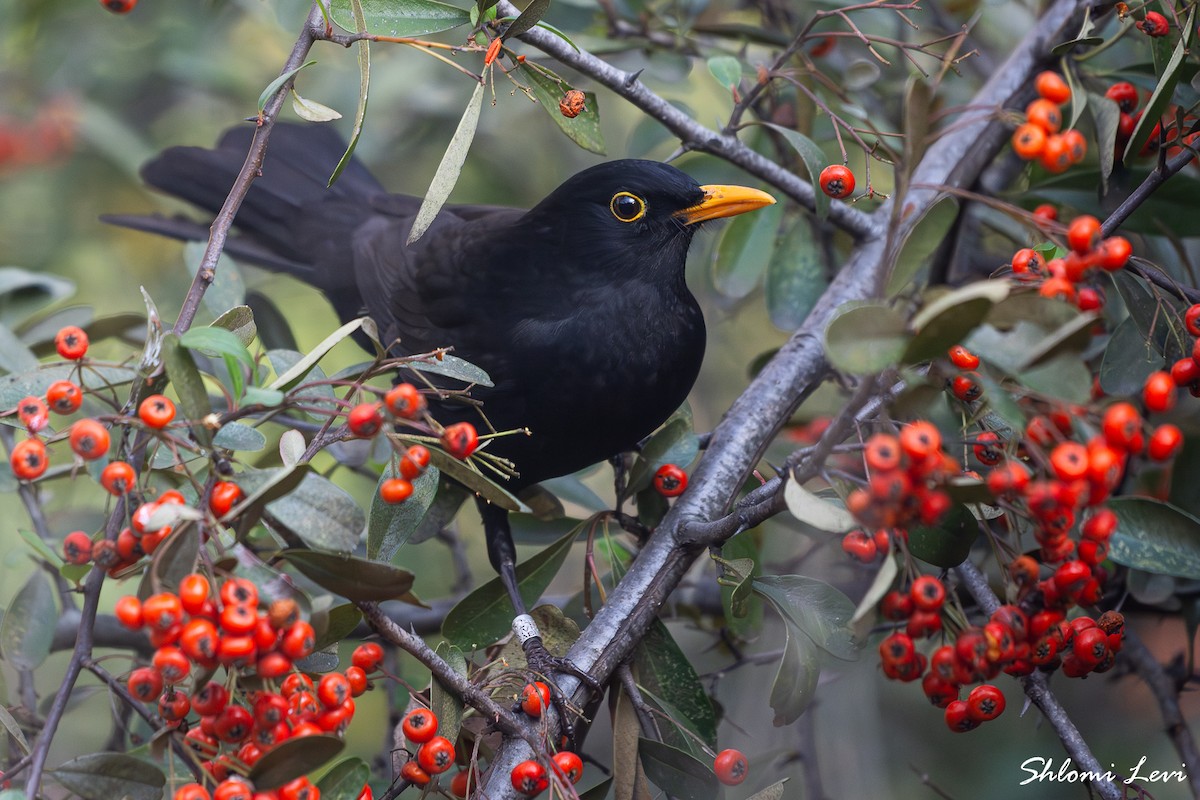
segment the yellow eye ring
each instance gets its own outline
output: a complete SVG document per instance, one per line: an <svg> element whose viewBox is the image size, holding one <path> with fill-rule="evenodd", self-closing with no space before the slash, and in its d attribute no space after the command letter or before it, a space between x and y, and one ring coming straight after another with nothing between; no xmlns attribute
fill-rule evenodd
<svg viewBox="0 0 1200 800"><path fill-rule="evenodd" d="M646 214L646 206L644 200L637 196L628 192L622 191L615 194L610 202L610 210L615 218L622 222L631 223L640 219Z"/></svg>

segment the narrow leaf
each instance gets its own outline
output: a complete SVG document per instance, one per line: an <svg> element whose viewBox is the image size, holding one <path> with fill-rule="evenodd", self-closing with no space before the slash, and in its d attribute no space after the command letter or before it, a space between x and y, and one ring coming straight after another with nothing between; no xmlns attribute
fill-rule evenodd
<svg viewBox="0 0 1200 800"><path fill-rule="evenodd" d="M504 30L503 37L507 39L517 37L534 27L545 13L549 7L551 0L532 0L512 23Z"/></svg>
<svg viewBox="0 0 1200 800"><path fill-rule="evenodd" d="M820 673L819 650L807 636L798 635L794 626L785 626L785 639L783 656L772 684L769 702L775 713L773 723L777 728L790 724L800 717L813 700Z"/></svg>
<svg viewBox="0 0 1200 800"><path fill-rule="evenodd" d="M503 585L498 577L476 589L452 608L444 620L442 632L445 638L465 650L474 650L492 643L503 637L510 628L514 610ZM527 606L533 606L549 585L564 561L578 533L577 527L542 551L518 564L516 570L520 594Z"/></svg>
<svg viewBox="0 0 1200 800"><path fill-rule="evenodd" d="M362 38L358 43L358 58L360 77L360 83L354 123L346 150L328 179L327 186L332 186L352 158L362 132L368 102L370 79L370 41ZM366 32L367 23L361 0L349 0L353 25L349 30L353 32Z"/></svg>
<svg viewBox="0 0 1200 800"><path fill-rule="evenodd" d="M246 305L234 305L215 319L211 327L225 329L231 331L243 346L248 348L257 335L257 331L252 310Z"/></svg>
<svg viewBox="0 0 1200 800"><path fill-rule="evenodd" d="M324 339L312 350L281 375L276 378L267 388L287 391L294 387L335 345L362 327L363 318L359 318L344 324Z"/></svg>
<svg viewBox="0 0 1200 800"><path fill-rule="evenodd" d="M782 136L796 151L805 165L809 175L809 181L813 188L815 213L818 219L823 221L829 215L830 198L817 188L820 173L828 163L828 159L818 145L810 139L797 131L772 123L757 123L774 131Z"/></svg>
<svg viewBox="0 0 1200 800"><path fill-rule="evenodd" d="M339 737L332 735L314 735L287 739L267 751L254 765L247 776L257 790L262 791L275 788L314 770L337 755L346 746ZM103 800L111 800L114 795Z"/></svg>
<svg viewBox="0 0 1200 800"><path fill-rule="evenodd" d="M325 773L317 783L322 800L356 800L363 791L363 787L371 777L369 765L362 758L350 757L336 763Z"/></svg>
<svg viewBox="0 0 1200 800"><path fill-rule="evenodd" d="M606 151L599 121L598 102L594 92L585 92L584 110L574 118L563 116L558 105L565 93L572 89L571 85L545 67L527 62L521 65L521 73L527 79L534 98L551 118L559 129L581 148L603 156Z"/></svg>
<svg viewBox="0 0 1200 800"><path fill-rule="evenodd" d="M449 5L429 0L362 0L360 7L363 15L362 19L358 21L351 0L333 0L330 4L334 22L352 33L362 30L381 35L400 37L415 37L447 30L469 23L470 18L467 12Z"/></svg>
<svg viewBox="0 0 1200 800"><path fill-rule="evenodd" d="M730 222L721 233L712 265L713 286L725 296L735 299L743 298L756 288L767 269L774 251L779 223L782 216L782 205L776 204L753 213L740 216Z"/></svg>
<svg viewBox="0 0 1200 800"><path fill-rule="evenodd" d="M858 526L853 516L844 507L836 505L828 500L810 492L794 480L789 477L784 488L784 498L789 511L802 522L819 530L831 533L844 533Z"/></svg>
<svg viewBox="0 0 1200 800"><path fill-rule="evenodd" d="M310 550L289 549L280 553L280 557L291 563L304 575L322 587L353 601L382 601L400 598L411 589L414 577L411 573L390 565L346 555Z"/></svg>
<svg viewBox="0 0 1200 800"><path fill-rule="evenodd" d="M378 490L373 495L367 529L367 558L389 563L396 553L418 529L438 491L441 472L435 467L430 467L412 482L413 494L401 504L390 504L383 501ZM397 476L391 467L380 477L380 486L383 481Z"/></svg>
<svg viewBox="0 0 1200 800"><path fill-rule="evenodd" d="M700 761L687 752L653 740L641 738L638 743L638 752L647 775L659 787L669 791L671 796L680 800L711 800L717 794L719 785L715 776L708 764Z"/></svg>
<svg viewBox="0 0 1200 800"><path fill-rule="evenodd" d="M484 96L484 83L480 82L475 88L462 117L438 167L430 186L414 219L407 241L410 245L425 233L448 198L458 178L476 131Z"/></svg>
<svg viewBox="0 0 1200 800"><path fill-rule="evenodd" d="M321 103L304 98L293 87L291 91L292 105L294 112L303 119L307 121L317 123L332 121L343 118L341 113Z"/></svg>
<svg viewBox="0 0 1200 800"><path fill-rule="evenodd" d="M261 115L270 99L287 81L291 79L301 70L318 62L314 60L309 60L303 64L288 71L282 74L275 79L263 90L258 100L258 113Z"/></svg>
<svg viewBox="0 0 1200 800"><path fill-rule="evenodd" d="M162 346L162 353L167 373L179 399L179 406L183 417L194 422L191 428L194 439L204 447L211 446L212 434L210 430L200 423L212 410L204 383L192 357L177 335L170 333L163 337Z"/></svg>
<svg viewBox="0 0 1200 800"><path fill-rule="evenodd" d="M765 284L765 299L771 322L779 329L790 332L800 327L829 284L816 236L808 219L799 218L789 227L774 250L767 268Z"/></svg>
<svg viewBox="0 0 1200 800"><path fill-rule="evenodd" d="M1124 162L1128 163L1138 156L1159 124L1173 97L1175 88L1180 76L1185 57L1188 53L1195 25L1196 6L1189 8L1186 20L1181 26L1181 35L1169 60L1159 76L1159 81L1147 102L1125 149L1123 157Z"/></svg>

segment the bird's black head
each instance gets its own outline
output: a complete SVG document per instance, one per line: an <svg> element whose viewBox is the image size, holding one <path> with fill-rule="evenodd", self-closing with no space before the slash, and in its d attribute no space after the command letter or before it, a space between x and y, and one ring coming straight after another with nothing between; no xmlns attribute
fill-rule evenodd
<svg viewBox="0 0 1200 800"><path fill-rule="evenodd" d="M582 254L594 272L612 277L627 271L643 278L652 278L646 272L662 272L661 278L681 277L684 257L698 222L739 213L775 202L770 196L757 190L730 186L702 186L684 172L661 162L631 159L608 162L586 169L567 180L527 214L522 223L525 235L534 237L544 246Z"/></svg>

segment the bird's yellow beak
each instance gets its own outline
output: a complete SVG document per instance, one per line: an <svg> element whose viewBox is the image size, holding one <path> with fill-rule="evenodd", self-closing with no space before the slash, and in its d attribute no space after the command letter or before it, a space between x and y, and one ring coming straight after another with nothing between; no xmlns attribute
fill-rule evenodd
<svg viewBox="0 0 1200 800"><path fill-rule="evenodd" d="M675 216L683 221L687 226L709 220L733 216L773 204L777 201L770 195L757 189L733 185L705 185L700 187L705 196L700 203L676 213Z"/></svg>

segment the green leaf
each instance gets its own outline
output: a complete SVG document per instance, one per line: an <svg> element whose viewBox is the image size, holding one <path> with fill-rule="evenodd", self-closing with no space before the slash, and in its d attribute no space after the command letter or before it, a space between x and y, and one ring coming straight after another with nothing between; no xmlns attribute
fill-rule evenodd
<svg viewBox="0 0 1200 800"><path fill-rule="evenodd" d="M414 219L406 243L410 245L425 233L448 198L457 181L477 128L484 95L484 82L480 82L475 88Z"/></svg>
<svg viewBox="0 0 1200 800"><path fill-rule="evenodd" d="M430 687L430 709L435 713L438 720L438 733L454 741L461 727L464 711L464 704L457 694L444 687L435 677ZM442 640L436 647L436 653L456 672L464 678L468 677L467 661L462 651L457 647Z"/></svg>
<svg viewBox="0 0 1200 800"><path fill-rule="evenodd" d="M1116 327L1104 348L1104 356L1100 363L1100 388L1110 397L1128 397L1140 392L1149 374L1163 367L1165 362L1138 328L1132 317L1126 317Z"/></svg>
<svg viewBox="0 0 1200 800"><path fill-rule="evenodd" d="M955 198L946 196L925 211L920 220L913 225L900 250L888 281L886 293L890 297L902 290L914 277L943 242L947 234L957 218L960 205Z"/></svg>
<svg viewBox="0 0 1200 800"><path fill-rule="evenodd" d="M200 423L212 410L204 383L192 357L177 335L168 332L162 339L162 355L169 378L179 399L179 405L183 417L194 422L191 428L193 436L200 445L206 447L211 446L212 438L211 431Z"/></svg>
<svg viewBox="0 0 1200 800"><path fill-rule="evenodd" d="M0 725L2 725L8 734L18 745L25 754L30 754L30 747L20 726L7 709L2 705L0 705ZM22 793L20 796L25 797Z"/></svg>
<svg viewBox="0 0 1200 800"><path fill-rule="evenodd" d="M411 573L393 566L348 555L311 550L289 549L280 553L279 557L293 564L300 572L323 588L336 593L352 601L382 601L400 598L411 590L414 577Z"/></svg>
<svg viewBox="0 0 1200 800"><path fill-rule="evenodd" d="M304 120L316 123L329 122L343 118L341 113L321 103L302 97L292 86L291 93L293 111Z"/></svg>
<svg viewBox="0 0 1200 800"><path fill-rule="evenodd" d="M366 31L379 35L402 37L415 37L447 30L469 23L469 13L460 9L430 0L362 0L361 6L365 16ZM331 0L331 10L334 21L352 34L358 30L349 0Z"/></svg>
<svg viewBox="0 0 1200 800"><path fill-rule="evenodd" d="M333 347L362 327L363 318L359 318L344 324L328 336L312 350L293 364L282 374L278 374L277 378L266 388L288 391L298 384ZM274 354L288 351L269 351L268 356L274 365Z"/></svg>
<svg viewBox="0 0 1200 800"><path fill-rule="evenodd" d="M612 789L613 777L607 777L602 782L579 794L579 800L607 800ZM22 794L13 800L23 800L24 795ZM1 796L0 800L5 800Z"/></svg>
<svg viewBox="0 0 1200 800"><path fill-rule="evenodd" d="M1051 54L1055 56L1064 56L1077 48L1088 49L1104 43L1104 38L1095 34L1095 25L1091 18L1091 7L1084 7L1084 19L1079 34L1069 40L1056 44L1051 50Z"/></svg>
<svg viewBox="0 0 1200 800"><path fill-rule="evenodd" d="M1087 93L1087 107L1092 119L1096 135L1096 147L1103 193L1107 193L1108 182L1114 168L1117 132L1119 124L1120 110L1116 102L1106 97Z"/></svg>
<svg viewBox="0 0 1200 800"><path fill-rule="evenodd" d="M103 752L86 755L73 759L50 771L50 775L63 786L86 800L112 800L116 798L129 798L133 800L161 800L166 779L162 772L157 766L128 754Z"/></svg>
<svg viewBox="0 0 1200 800"><path fill-rule="evenodd" d="M550 5L551 0L532 0L512 23L507 26L502 34L505 39L515 38L534 27L544 15Z"/></svg>
<svg viewBox="0 0 1200 800"><path fill-rule="evenodd" d="M814 494L789 477L784 485L784 497L788 509L794 516L805 524L827 533L845 533L857 527L857 522L844 506L836 505L829 500Z"/></svg>
<svg viewBox="0 0 1200 800"><path fill-rule="evenodd" d="M1077 358L1093 342L1092 330L1099 317L1094 313L1079 313L1068 322L1049 333L1036 348L1025 354L1017 369L1023 372L1064 354L1068 354Z"/></svg>
<svg viewBox="0 0 1200 800"><path fill-rule="evenodd" d="M740 60L731 56L716 56L707 59L707 65L710 72L720 85L729 90L736 90L741 80L742 72L742 66Z"/></svg>
<svg viewBox="0 0 1200 800"><path fill-rule="evenodd" d="M217 317L212 324L212 328L221 328L232 332L243 347L248 348L258 334L251 308L246 305L234 305Z"/></svg>
<svg viewBox="0 0 1200 800"><path fill-rule="evenodd" d="M49 654L53 638L57 612L53 588L44 573L39 569L34 569L27 580L14 597L0 622L0 653L9 664L18 669L33 670L40 666Z"/></svg>
<svg viewBox="0 0 1200 800"><path fill-rule="evenodd" d="M522 75L527 79L534 98L552 119L558 128L578 146L590 152L605 156L605 146L600 126L597 99L594 93L585 92L584 110L574 118L564 117L559 108L560 99L573 87L547 68L526 61L520 68Z"/></svg>
<svg viewBox="0 0 1200 800"><path fill-rule="evenodd" d="M35 355L12 331L8 326L0 323L0 370L11 373L22 373L39 367L39 361Z"/></svg>
<svg viewBox="0 0 1200 800"><path fill-rule="evenodd" d="M371 777L369 765L362 758L350 757L342 760L332 766L316 784L320 791L320 797L326 800L356 800Z"/></svg>
<svg viewBox="0 0 1200 800"><path fill-rule="evenodd" d="M23 528L18 528L17 531L26 544L37 553L39 557L45 560L56 569L62 566L64 562L61 556L47 545L34 531Z"/></svg>
<svg viewBox="0 0 1200 800"><path fill-rule="evenodd" d="M861 646L849 624L854 612L854 605L842 592L822 581L798 575L756 577L753 584L755 591L773 605L785 621L812 640L818 647L839 659L849 661L856 660Z"/></svg>
<svg viewBox="0 0 1200 800"><path fill-rule="evenodd" d="M175 528L157 548L151 559L150 568L146 571L138 592L139 599L143 600L156 593L166 591L176 591L184 577L195 572L198 561L201 541L199 532L191 524L176 524Z"/></svg>
<svg viewBox="0 0 1200 800"><path fill-rule="evenodd" d="M75 292L75 284L67 279L43 273L35 273L16 267L0 267L0 323L14 329L36 310L70 296Z"/></svg>
<svg viewBox="0 0 1200 800"><path fill-rule="evenodd" d="M782 136L796 151L805 165L809 176L809 182L813 185L814 203L814 211L818 220L824 221L829 214L830 198L817 188L820 173L828 163L828 159L818 145L810 139L797 131L772 123L757 123L774 131Z"/></svg>
<svg viewBox="0 0 1200 800"><path fill-rule="evenodd" d="M457 481L467 488L490 502L510 511L523 511L527 510L511 493L470 466L437 448L430 448L430 464L440 470L444 475Z"/></svg>
<svg viewBox="0 0 1200 800"><path fill-rule="evenodd" d="M232 258L222 252L217 261L212 282L204 293L203 302L206 308L215 316L221 316L245 303L245 283L239 268ZM194 277L199 269L207 246L207 242L193 241L185 244L182 252L184 265L190 277Z"/></svg>
<svg viewBox="0 0 1200 800"><path fill-rule="evenodd" d="M248 386L244 388L242 396L243 403L247 405L259 405L267 407L272 407L277 406L283 403L285 399L284 393L277 390L266 389L254 386Z"/></svg>
<svg viewBox="0 0 1200 800"><path fill-rule="evenodd" d="M474 384L486 387L493 387L494 383L485 370L467 361L449 354L444 354L440 359L424 360L415 360L405 364L405 368L452 378L467 384Z"/></svg>
<svg viewBox="0 0 1200 800"><path fill-rule="evenodd" d="M358 99L353 126L346 150L328 179L327 185L331 187L351 160L362 132L368 103L370 78L370 40L363 39L358 42L358 59L360 77ZM352 32L366 32L368 25L361 0L349 0L351 12L350 17L354 22Z"/></svg>
<svg viewBox="0 0 1200 800"><path fill-rule="evenodd" d="M438 490L441 472L435 467L429 467L424 473L412 481L413 493L405 502L398 504L389 504L383 501L377 490L373 495L367 530L367 558L388 563L417 530L433 502ZM397 476L391 466L380 478L380 486L384 480Z"/></svg>
<svg viewBox="0 0 1200 800"><path fill-rule="evenodd" d="M444 637L464 650L475 650L492 643L503 637L510 628L514 612L502 582L497 577L476 589L452 608L444 621L442 631ZM578 526L532 557L521 560L516 569L520 595L528 606L533 606L545 591L564 562L579 531Z"/></svg>
<svg viewBox="0 0 1200 800"><path fill-rule="evenodd" d="M773 252L767 268L765 284L765 298L768 313L773 324L784 331L792 331L800 327L829 283L821 256L820 249L809 220L800 217L790 226Z"/></svg>
<svg viewBox="0 0 1200 800"><path fill-rule="evenodd" d="M313 735L287 739L267 751L254 765L246 776L259 791L276 788L314 770L337 755L345 746L343 740L333 735ZM113 800L111 796L103 800Z"/></svg>
<svg viewBox="0 0 1200 800"><path fill-rule="evenodd" d="M1009 293L1011 286L1008 281L986 280L973 283L942 294L924 307L912 318L911 325L914 334L907 347L903 359L905 363L917 363L945 355L948 348L963 341L970 332L977 327L994 305L1005 299Z"/></svg>
<svg viewBox="0 0 1200 800"><path fill-rule="evenodd" d="M263 90L258 99L258 114L262 115L267 104L275 93L288 81L291 79L301 70L318 62L314 60L309 60L299 66L285 72L280 75L276 78Z"/></svg>
<svg viewBox="0 0 1200 800"><path fill-rule="evenodd" d="M246 347L233 332L222 327L193 327L183 333L178 339L185 348L198 351L209 357L220 356L229 356L252 370L255 362Z"/></svg>
<svg viewBox="0 0 1200 800"><path fill-rule="evenodd" d="M330 480L312 472L308 472L295 490L267 505L267 511L304 541L310 547L328 551L349 552L357 546L366 523L366 515L356 500Z"/></svg>
<svg viewBox="0 0 1200 800"><path fill-rule="evenodd" d="M796 635L792 626L785 626L785 639L783 655L772 684L769 702L775 713L773 723L777 728L790 724L800 717L813 701L820 673L820 652L808 636Z"/></svg>
<svg viewBox="0 0 1200 800"><path fill-rule="evenodd" d="M1125 497L1109 500L1108 507L1117 514L1119 523L1110 543L1109 557L1116 563L1153 573L1191 579L1200 579L1200 519L1173 505L1148 498L1136 497Z"/></svg>
<svg viewBox="0 0 1200 800"><path fill-rule="evenodd" d="M697 759L687 752L650 739L638 738L638 752L643 767L650 780L679 800L711 800L718 792L719 785L709 765Z"/></svg>
<svg viewBox="0 0 1200 800"><path fill-rule="evenodd" d="M754 290L765 273L774 251L778 227L782 216L782 206L778 204L759 210L755 213L738 216L725 226L721 233L712 264L712 279L715 288L728 298L741 299Z"/></svg>
<svg viewBox="0 0 1200 800"><path fill-rule="evenodd" d="M885 304L865 302L861 303L853 302L842 305L836 312L825 331L825 351L834 368L853 374L867 374L879 372L901 361L911 338L904 317L895 309Z"/></svg>
<svg viewBox="0 0 1200 800"><path fill-rule="evenodd" d="M337 644L352 634L362 620L362 614L358 607L349 602L331 608L325 616L326 620L324 631L318 635L315 648L318 651Z"/></svg>
<svg viewBox="0 0 1200 800"><path fill-rule="evenodd" d="M247 471L237 474L236 481L244 493L244 498L226 515L229 519L240 517L253 507L259 507L260 514L262 506L293 491L311 471L311 467L307 465L297 465L262 471Z"/></svg>
<svg viewBox="0 0 1200 800"><path fill-rule="evenodd" d="M266 437L255 428L239 422L227 422L218 431L213 439L213 446L230 450L247 452L264 450L266 444Z"/></svg>
<svg viewBox="0 0 1200 800"><path fill-rule="evenodd" d="M682 722L703 739L708 746L715 748L717 740L717 719L709 696L692 664L671 635L665 624L656 618L648 629L646 635L634 651L634 659L639 683L682 715Z"/></svg>
<svg viewBox="0 0 1200 800"><path fill-rule="evenodd" d="M960 505L954 507L937 526L917 526L909 530L909 550L913 556L933 565L945 568L956 567L965 560L973 544L979 535L979 523L966 507Z"/></svg>
<svg viewBox="0 0 1200 800"><path fill-rule="evenodd" d="M891 587L898 572L898 559L887 555L883 560L869 588L860 599L851 621L852 625L868 615L874 614L879 602L887 593ZM978 484L983 485L981 480Z"/></svg>
<svg viewBox="0 0 1200 800"><path fill-rule="evenodd" d="M1181 35L1169 60L1161 72L1159 80L1151 96L1147 101L1133 133L1124 151L1123 160L1127 163L1136 158L1149 139L1172 100L1175 88L1180 76L1185 57L1188 53L1195 25L1196 7L1192 6L1181 28Z"/></svg>
<svg viewBox="0 0 1200 800"><path fill-rule="evenodd" d="M75 366L71 364L58 363L15 375L7 375L0 377L0 409L5 410L13 409L24 398L29 395L44 396L47 389L54 381L74 378ZM90 367L85 375L86 386L92 388L101 385L118 386L132 382L138 374L135 370L124 367Z"/></svg>

